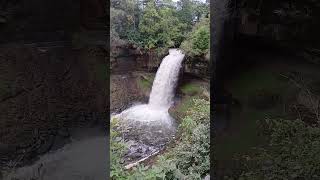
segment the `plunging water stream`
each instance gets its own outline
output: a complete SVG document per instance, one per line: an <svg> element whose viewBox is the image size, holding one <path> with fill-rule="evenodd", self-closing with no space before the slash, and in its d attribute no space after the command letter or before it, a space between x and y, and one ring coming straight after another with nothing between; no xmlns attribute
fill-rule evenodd
<svg viewBox="0 0 320 180"><path fill-rule="evenodd" d="M153 83L151 94L150 93L149 106L151 106L156 108L160 108L162 107L166 109L167 109L171 106L173 98L175 93L175 89L178 79L179 72L184 55L179 50L175 49L170 49L169 51L169 55L164 58L157 72L155 79Z"/></svg>

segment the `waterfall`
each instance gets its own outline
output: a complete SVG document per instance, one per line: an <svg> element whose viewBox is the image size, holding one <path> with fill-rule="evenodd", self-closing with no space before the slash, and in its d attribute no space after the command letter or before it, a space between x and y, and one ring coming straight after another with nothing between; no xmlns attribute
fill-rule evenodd
<svg viewBox="0 0 320 180"><path fill-rule="evenodd" d="M163 59L155 77L149 99L149 103L141 105L134 106L130 108L115 116L113 116L128 121L153 122L172 124L172 119L169 114L168 111L173 101L174 96L182 61L183 61L185 55L181 51L177 49L170 49L169 54Z"/></svg>
<svg viewBox="0 0 320 180"><path fill-rule="evenodd" d="M181 63L184 57L184 53L183 55L180 50L174 49L170 49L169 51L169 55L164 58L156 74L155 78L150 95L149 102L149 106L152 106L156 108L168 108L170 107L175 93L175 89L178 79L179 71L181 67Z"/></svg>

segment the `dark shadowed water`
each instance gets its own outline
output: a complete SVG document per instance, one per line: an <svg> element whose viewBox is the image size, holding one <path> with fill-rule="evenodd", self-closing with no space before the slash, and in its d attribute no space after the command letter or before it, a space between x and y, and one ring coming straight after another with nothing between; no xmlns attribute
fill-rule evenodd
<svg viewBox="0 0 320 180"><path fill-rule="evenodd" d="M12 180L15 178L19 180L29 180L33 179L46 180L100 180L107 179L107 170L108 164L107 153L108 155L107 141L108 137L98 130L94 128L92 129L80 129L74 132L71 140L72 142L60 149L46 154L40 157L41 158L32 165L19 168L12 172L3 179L7 180Z"/></svg>

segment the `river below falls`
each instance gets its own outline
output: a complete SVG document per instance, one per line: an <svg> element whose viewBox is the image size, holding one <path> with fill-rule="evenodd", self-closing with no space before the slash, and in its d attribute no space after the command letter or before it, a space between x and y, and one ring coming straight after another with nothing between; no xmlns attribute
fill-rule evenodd
<svg viewBox="0 0 320 180"><path fill-rule="evenodd" d="M107 141L108 137L102 133L99 133L94 129L76 133L71 140L71 142L60 149L45 154L39 157L37 161L31 165L16 169L16 171L9 174L5 172L4 180L11 180L15 178L18 180L29 180L33 179L46 180L101 180L107 178L107 161L108 163L107 154L108 154Z"/></svg>

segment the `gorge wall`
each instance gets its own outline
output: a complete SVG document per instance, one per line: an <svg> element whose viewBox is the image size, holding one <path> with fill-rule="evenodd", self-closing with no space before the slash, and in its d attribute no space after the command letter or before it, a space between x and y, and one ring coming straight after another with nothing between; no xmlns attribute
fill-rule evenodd
<svg viewBox="0 0 320 180"><path fill-rule="evenodd" d="M57 138L67 137L73 128L93 126L97 125L104 126L106 116L105 112L108 108L108 89L105 88L108 82L106 76L108 68L106 63L107 52L99 47L84 48L76 50L69 47L44 49L36 47L29 47L21 45L11 44L10 45L2 46L0 50L0 124L0 167L10 160L14 161L22 157L26 161L35 155L47 152Z"/></svg>
<svg viewBox="0 0 320 180"><path fill-rule="evenodd" d="M129 46L124 46L120 47L112 47L111 53L112 52L110 60L111 74L124 74L128 72L134 71L153 72L155 73L161 62L164 57L169 54L168 49L164 49L159 52L156 50L152 50L146 53L140 49L135 47ZM183 63L183 72L202 78L208 78L210 73L209 64L209 60L204 57L192 58L186 57Z"/></svg>

